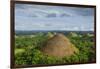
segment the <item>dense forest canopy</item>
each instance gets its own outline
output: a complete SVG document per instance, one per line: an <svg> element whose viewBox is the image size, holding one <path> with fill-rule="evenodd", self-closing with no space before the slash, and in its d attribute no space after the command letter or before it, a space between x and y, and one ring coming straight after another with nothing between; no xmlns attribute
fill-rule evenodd
<svg viewBox="0 0 100 69"><path fill-rule="evenodd" d="M75 45L75 47L79 49L79 53L77 53L71 56L66 56L62 58L54 57L55 56L50 56L43 54L40 50L41 47L43 47L44 43L56 33L47 32L49 33L45 34L41 32L42 33L39 33L31 35L16 35L15 38L15 64L18 65L25 65L40 64L56 64L71 63L81 63L94 62L96 58L94 41L94 35L90 33L85 34L81 34L70 32L70 33L66 35L67 34L63 34L68 38L69 38L71 42Z"/></svg>

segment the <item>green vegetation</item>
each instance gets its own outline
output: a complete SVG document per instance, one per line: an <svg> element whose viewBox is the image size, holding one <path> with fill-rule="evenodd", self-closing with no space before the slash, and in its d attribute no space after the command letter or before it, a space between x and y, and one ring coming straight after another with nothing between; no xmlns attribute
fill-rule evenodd
<svg viewBox="0 0 100 69"><path fill-rule="evenodd" d="M33 35L19 35L17 36L16 34L15 41L15 64L18 65L25 65L40 64L55 64L70 63L83 63L95 61L96 57L95 59L95 48L93 38L94 38L93 34L84 34L72 33L72 32L65 36L68 37L73 44L79 49L79 53L77 54L75 54L71 56L70 57L66 56L63 58L59 58L51 56L45 55L40 51L40 49L43 45L44 47L45 42L51 37L53 36L53 33L50 32L46 34L42 33L38 33Z"/></svg>

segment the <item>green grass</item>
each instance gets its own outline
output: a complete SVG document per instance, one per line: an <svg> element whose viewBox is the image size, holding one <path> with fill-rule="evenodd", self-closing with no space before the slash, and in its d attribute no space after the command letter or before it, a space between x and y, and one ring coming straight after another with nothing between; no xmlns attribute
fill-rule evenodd
<svg viewBox="0 0 100 69"><path fill-rule="evenodd" d="M25 52L25 49L21 49L23 48L19 49L15 49L15 55L17 55L17 54Z"/></svg>

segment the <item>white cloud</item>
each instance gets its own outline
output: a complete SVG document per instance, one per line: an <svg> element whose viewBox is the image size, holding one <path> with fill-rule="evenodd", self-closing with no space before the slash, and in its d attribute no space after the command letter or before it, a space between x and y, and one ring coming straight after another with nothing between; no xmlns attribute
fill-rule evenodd
<svg viewBox="0 0 100 69"><path fill-rule="evenodd" d="M76 31L81 30L79 31L83 30L81 31L88 30L93 30L94 25L93 24L94 20L93 16L88 16L90 15L84 16L81 15L81 10L82 12L82 14L87 14L87 11L86 10L82 8L78 8L62 7L52 6L54 7L48 6L32 5L22 5L17 7L16 5L15 15L16 13L15 18L15 29L18 30L69 30ZM88 9L88 13L90 11L91 13L91 10Z"/></svg>

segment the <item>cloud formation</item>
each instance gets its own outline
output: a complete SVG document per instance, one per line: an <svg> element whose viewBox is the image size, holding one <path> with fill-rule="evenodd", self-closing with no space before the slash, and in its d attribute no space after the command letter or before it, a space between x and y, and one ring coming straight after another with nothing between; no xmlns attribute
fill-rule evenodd
<svg viewBox="0 0 100 69"><path fill-rule="evenodd" d="M59 30L74 31L93 31L94 23L93 25L94 21L94 9L92 8L85 8L69 7L53 6L38 5L34 5L20 4L16 4L15 13L15 30Z"/></svg>

